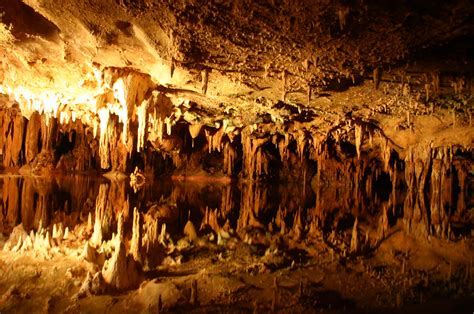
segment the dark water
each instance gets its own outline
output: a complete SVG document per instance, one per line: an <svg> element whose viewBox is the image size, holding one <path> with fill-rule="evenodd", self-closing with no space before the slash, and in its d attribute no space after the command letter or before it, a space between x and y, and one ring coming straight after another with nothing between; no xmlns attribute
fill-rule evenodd
<svg viewBox="0 0 474 314"><path fill-rule="evenodd" d="M268 232L288 233L296 224L300 224L303 236L317 229L324 234L334 232L350 232L356 217L362 223L377 231L382 227L387 228L401 222L407 230L419 235L426 235L436 228L430 224L429 213L417 212L415 207L407 208L404 192L393 192L378 181L370 190L370 195L366 192L343 186L333 187L318 187L307 184L271 184L239 183L225 184L214 182L159 180L147 180L145 186L137 192L133 191L129 184L129 180L111 181L99 176L65 176L31 177L0 175L0 232L7 234L21 222L26 230L37 229L39 225L48 226L60 222L71 229L78 224L87 222L89 212L93 218L97 206L101 206L114 213L122 212L131 213L136 206L143 214L159 208L164 213L160 219L178 236L182 234L182 230L188 219L192 220L198 228L205 225L206 212L214 212L218 224L239 231L253 227ZM456 222L451 224L451 218L456 217L456 212L446 216L447 226L458 234L470 233L471 227L468 223Z"/></svg>

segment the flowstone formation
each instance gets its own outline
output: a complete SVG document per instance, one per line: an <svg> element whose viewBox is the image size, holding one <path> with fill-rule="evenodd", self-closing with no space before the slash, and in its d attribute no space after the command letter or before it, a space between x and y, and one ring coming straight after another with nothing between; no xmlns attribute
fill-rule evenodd
<svg viewBox="0 0 474 314"><path fill-rule="evenodd" d="M157 1L96 0L92 1L6 0L0 6L0 224L2 251L0 255L0 313L20 308L27 313L37 309L24 300L45 302L44 312L163 311L285 311L402 310L440 298L462 301L473 297L474 219L474 130L473 3L463 0L422 2L338 1ZM22 281L37 283L38 291L21 286Z"/></svg>

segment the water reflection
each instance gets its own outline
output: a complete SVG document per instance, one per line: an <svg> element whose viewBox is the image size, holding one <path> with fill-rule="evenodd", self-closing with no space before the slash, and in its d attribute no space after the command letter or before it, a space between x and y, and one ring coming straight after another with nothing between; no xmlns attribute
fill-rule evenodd
<svg viewBox="0 0 474 314"><path fill-rule="evenodd" d="M239 234L254 229L287 235L295 239L322 237L328 238L336 232L350 234L356 217L366 233L380 240L387 235L388 229L400 220L406 231L425 238L430 232L430 223L443 224L443 228L450 228L450 217L456 217L456 212L443 216L441 221L430 221L426 205L419 203L427 197L420 197L388 187L370 182L360 187L307 185L299 184L264 184L250 183L228 184L209 182L189 181L185 182L168 180L147 182L141 190L134 192L127 181L110 181L102 177L86 176L30 177L2 175L0 179L0 232L8 233L21 222L26 230L37 229L41 222L45 227L60 222L72 230L76 224L87 223L89 216L95 217L99 212L102 218L102 231L107 238L115 231L118 212L123 213L126 222L136 206L145 215L146 219L157 219L160 224L166 223L168 230L179 237L188 219L204 232L212 230L216 232L234 230Z"/></svg>

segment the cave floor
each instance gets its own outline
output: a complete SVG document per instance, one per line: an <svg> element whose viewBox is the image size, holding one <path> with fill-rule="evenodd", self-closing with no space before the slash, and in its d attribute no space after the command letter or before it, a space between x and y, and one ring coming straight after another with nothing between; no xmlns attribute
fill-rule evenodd
<svg viewBox="0 0 474 314"><path fill-rule="evenodd" d="M1 252L0 308L3 313L32 313L36 312L55 313L158 312L158 301L161 295L162 311L177 312L275 312L288 313L319 312L328 313L351 312L378 312L382 310L390 312L468 312L472 310L472 241L449 242L435 239L430 243L420 243L395 227L389 238L370 254L346 259L334 256L323 243L293 243L280 250L272 250L272 243L276 238L262 234L256 237L266 238L259 244L246 244L232 237L220 246L201 239L194 245L183 245L178 256L169 259L167 266L162 266L145 274L146 278L138 289L117 294L91 295L81 298L76 296L87 274L94 266L79 258L80 249L66 249L61 247L45 259L33 253L24 254ZM194 280L197 284L197 300L193 301L191 295L191 287ZM405 267L401 259L406 256Z"/></svg>

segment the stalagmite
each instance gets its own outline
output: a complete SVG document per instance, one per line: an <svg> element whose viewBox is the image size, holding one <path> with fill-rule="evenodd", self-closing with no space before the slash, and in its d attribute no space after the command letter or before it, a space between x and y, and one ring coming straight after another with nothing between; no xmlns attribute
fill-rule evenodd
<svg viewBox="0 0 474 314"><path fill-rule="evenodd" d="M190 239L188 240L194 241L198 238L196 230L193 223L188 219L183 231L184 235Z"/></svg>
<svg viewBox="0 0 474 314"><path fill-rule="evenodd" d="M62 223L57 224L59 225L54 224L53 227L52 237L53 239L57 239L61 240L63 238L64 234L63 226Z"/></svg>
<svg viewBox="0 0 474 314"><path fill-rule="evenodd" d="M93 231L92 218L91 212L89 212L88 215L87 226L87 230L91 232Z"/></svg>
<svg viewBox="0 0 474 314"><path fill-rule="evenodd" d="M198 295L197 284L197 280L195 279L193 279L191 286L191 291L190 302L192 305L196 305L198 301Z"/></svg>
<svg viewBox="0 0 474 314"><path fill-rule="evenodd" d="M93 245L98 246L102 243L104 235L103 234L103 224L106 223L106 207L108 188L105 184L101 184L99 188L99 193L97 197L96 203L95 218L94 228L92 236L90 240Z"/></svg>
<svg viewBox="0 0 474 314"><path fill-rule="evenodd" d="M201 90L202 94L206 94L207 92L208 86L208 82L209 70L207 69L203 69L205 70L201 71Z"/></svg>
<svg viewBox="0 0 474 314"><path fill-rule="evenodd" d="M351 238L350 251L352 254L358 253L359 249L358 234L358 218L356 217L353 227L352 234Z"/></svg>
<svg viewBox="0 0 474 314"><path fill-rule="evenodd" d="M347 17L349 13L350 10L349 7L343 7L337 10L337 14L339 21L340 31L344 30L345 27L347 22Z"/></svg>
<svg viewBox="0 0 474 314"><path fill-rule="evenodd" d="M311 99L312 89L311 85L308 84L307 89L307 106L310 106Z"/></svg>
<svg viewBox="0 0 474 314"><path fill-rule="evenodd" d="M130 246L130 251L133 257L136 262L142 263L142 229L141 231L142 220L141 215L136 207L134 207L133 215L132 238Z"/></svg>
<svg viewBox="0 0 474 314"><path fill-rule="evenodd" d="M105 262L101 272L104 280L107 285L114 290L121 291L136 288L141 280L141 276L137 264L132 256L127 256L123 236L123 220L121 214L118 221L117 234L114 245L115 249L111 258Z"/></svg>
<svg viewBox="0 0 474 314"><path fill-rule="evenodd" d="M281 99L284 103L285 101L287 92L286 88L287 84L287 72L288 71L284 70L282 72L282 94Z"/></svg>
<svg viewBox="0 0 474 314"><path fill-rule="evenodd" d="M303 224L301 214L301 208L299 208L296 213L294 219L293 226L293 230L292 228L294 238L297 240L301 239L303 231Z"/></svg>

